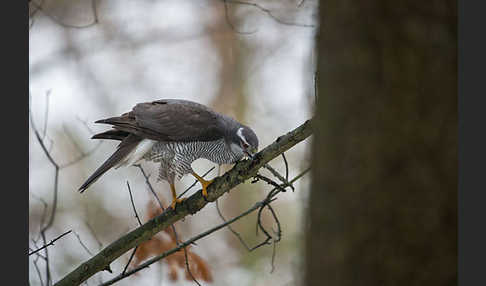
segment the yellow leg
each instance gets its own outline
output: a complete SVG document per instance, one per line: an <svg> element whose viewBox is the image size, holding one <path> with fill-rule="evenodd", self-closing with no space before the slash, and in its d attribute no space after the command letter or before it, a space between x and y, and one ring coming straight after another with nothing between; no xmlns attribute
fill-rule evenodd
<svg viewBox="0 0 486 286"><path fill-rule="evenodd" d="M207 191L207 187L215 180L206 180L198 175L194 172L191 172L192 175L201 183L202 187L202 193L205 198L207 198L208 194Z"/></svg>
<svg viewBox="0 0 486 286"><path fill-rule="evenodd" d="M172 194L173 200L171 204L172 209L176 210L175 209L175 207L177 203L182 203L185 199L186 198L178 199L177 200L177 196L176 192L175 187L173 184L170 184L170 186Z"/></svg>

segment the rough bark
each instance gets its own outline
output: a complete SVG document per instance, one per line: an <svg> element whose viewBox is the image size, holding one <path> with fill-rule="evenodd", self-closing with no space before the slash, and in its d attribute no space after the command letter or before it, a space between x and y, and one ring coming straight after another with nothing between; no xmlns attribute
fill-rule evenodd
<svg viewBox="0 0 486 286"><path fill-rule="evenodd" d="M305 285L457 285L457 108L457 1L354 1L331 0L320 2L321 29L318 37L319 53L318 73L319 95L315 126L313 178L308 217L310 227L307 231Z"/></svg>

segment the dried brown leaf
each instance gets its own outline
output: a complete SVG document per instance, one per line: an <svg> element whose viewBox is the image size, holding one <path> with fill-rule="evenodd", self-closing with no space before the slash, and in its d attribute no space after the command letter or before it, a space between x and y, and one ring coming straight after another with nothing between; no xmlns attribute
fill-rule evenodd
<svg viewBox="0 0 486 286"><path fill-rule="evenodd" d="M169 236L156 235L149 240L140 244L134 256L133 266L135 267L139 265L148 258L160 254L176 247L177 245L176 236L171 226L162 231ZM190 246L186 247L188 263L192 274L196 279L200 279L207 282L212 282L213 280L209 265L205 260L198 255L192 252ZM186 268L186 264L184 252L185 251L181 250L165 258L169 268L168 276L171 281L178 281L178 269L181 268L185 270L186 279L193 280ZM149 202L147 209L147 215L149 218L153 218L161 213L160 208L152 202Z"/></svg>

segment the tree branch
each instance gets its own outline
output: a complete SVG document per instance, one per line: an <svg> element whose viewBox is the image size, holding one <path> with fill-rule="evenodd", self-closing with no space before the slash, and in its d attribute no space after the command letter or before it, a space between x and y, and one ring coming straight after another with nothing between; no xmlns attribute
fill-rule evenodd
<svg viewBox="0 0 486 286"><path fill-rule="evenodd" d="M274 142L255 155L252 160L246 160L238 162L232 169L222 176L215 178L214 182L208 186L208 198L204 198L201 191L196 192L175 209L169 208L161 214L120 238L109 245L96 255L79 266L55 284L56 286L67 285L78 285L96 273L108 267L110 263L132 248L149 239L159 232L190 214L195 214L207 204L214 201L221 196L246 180L255 176L260 168L273 159L308 137L312 134L312 121L308 119L305 123L285 135L281 136ZM188 241L179 246L184 247L192 241Z"/></svg>
<svg viewBox="0 0 486 286"><path fill-rule="evenodd" d="M28 254L29 256L38 252L43 249L47 248L49 246L54 245L54 241L55 242L64 236L72 232L72 230L69 230L52 240L48 243L37 249L33 251Z"/></svg>
<svg viewBox="0 0 486 286"><path fill-rule="evenodd" d="M264 199L256 203L250 208L245 211L239 215L229 220L222 219L225 222L195 236L174 248L163 253L150 259L124 274L121 274L108 281L101 284L98 286L106 286L111 285L129 276L134 274L139 271L164 258L179 251L184 248L190 244L195 244L195 242L225 227L230 228L232 223L244 217L257 210L257 209L261 209L267 206L270 206L270 203L276 199L275 196L281 191L275 187ZM292 183L298 180L304 175L310 171L310 167L309 167L294 178L291 182ZM261 243L254 247L250 249L242 240L242 242L247 248L249 252L254 250L265 244L267 244L268 240L264 241L266 242ZM272 262L274 258L274 253L272 253ZM272 244L275 246L275 243ZM217 206L217 200L216 203Z"/></svg>

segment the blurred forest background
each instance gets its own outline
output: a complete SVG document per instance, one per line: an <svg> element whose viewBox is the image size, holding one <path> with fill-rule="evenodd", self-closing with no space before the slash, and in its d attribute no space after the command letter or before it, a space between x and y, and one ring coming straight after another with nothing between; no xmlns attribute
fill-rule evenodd
<svg viewBox="0 0 486 286"><path fill-rule="evenodd" d="M48 241L66 231L74 230L49 248L50 271L54 282L110 243L138 225L134 216L126 183L130 182L135 204L142 221L148 220L154 199L140 170L134 167L111 170L82 195L76 192L80 185L112 152L117 143L105 141L100 143L88 138L107 127L94 124L96 120L129 111L136 103L165 98L187 99L203 103L252 127L259 137L261 148L272 142L278 137L312 117L314 98L315 54L314 45L317 23L317 1L259 1L254 5L239 1L201 0L185 1L33 0L29 2L29 79L31 119L29 134L29 245L33 250L43 244L38 231L52 211L55 179L55 170L43 151L32 128L38 130L55 162L60 165L56 217L46 235ZM277 246L273 274L271 262L272 247L263 247L249 253L229 230L224 229L198 242L191 250L204 261L212 275L212 285L292 285L301 278L304 214L309 183L308 176L295 183L296 191L283 194L274 204L283 228L283 239ZM194 285L185 276L183 267L175 267L163 261L122 281L117 285ZM248 182L218 201L225 218L234 217L265 196L269 187L261 183L252 185ZM213 204L176 225L181 240L187 239L221 222ZM292 177L310 166L309 139L286 153ZM255 213L233 224L250 246L260 242L261 236L255 236ZM103 271L88 280L88 285L96 285L122 271L131 254L127 253L111 265L114 274ZM29 285L42 285L35 264L45 280L43 261L34 255L29 257ZM150 181L166 206L171 201L167 182L156 182L155 176L151 176ZM193 164L196 171L202 174L215 164L201 159ZM194 181L187 175L177 186L178 194ZM269 164L284 173L284 165L279 158ZM144 163L143 168L150 174L156 174L155 165ZM209 179L218 175L216 168L208 175Z"/></svg>
<svg viewBox="0 0 486 286"><path fill-rule="evenodd" d="M100 249L137 226L127 186L129 180L140 218L145 221L154 213L153 198L139 169L132 167L109 172L81 196L77 188L113 150L114 142L94 142L88 138L105 127L93 125L95 120L129 111L135 103L162 98L182 98L198 101L254 127L262 148L312 117L314 136L286 152L291 178L312 165L312 176L305 176L295 184L296 191L283 193L274 205L283 230L281 242L249 253L228 229L214 233L190 248L191 256L198 261L201 280L218 285L457 285L457 146L457 0L362 1L323 0L317 11L317 1L55 1L30 1L29 58L31 123L29 133L29 214L30 252L45 243L38 235L44 233L47 241L69 230L74 230L48 249L52 280L56 281ZM184 272L184 265L168 259L124 280L118 285L193 285ZM236 216L266 196L268 185L246 183L217 201L226 218ZM197 214L175 224L182 241L221 222L214 204L210 204ZM255 214L233 224L250 246L260 242L255 233ZM29 279L32 285L41 285L40 277L46 278L44 258L33 254L29 259ZM150 181L166 205L170 201L167 183L157 183L151 175ZM55 201L54 182L58 182L57 212L52 225L45 233L39 230L47 224ZM131 254L127 253L110 265L115 274L122 272ZM90 286L109 279L114 275L104 271L87 280ZM200 159L192 165L198 173L203 173L214 164ZM172 233L165 231L149 242L155 250ZM269 163L282 173L286 168L279 158ZM188 176L177 187L179 193L194 180ZM137 263L152 249L148 247L133 262ZM154 174L154 165L144 164L148 174ZM276 256L272 267L272 247L276 245ZM209 177L218 175L215 169Z"/></svg>

